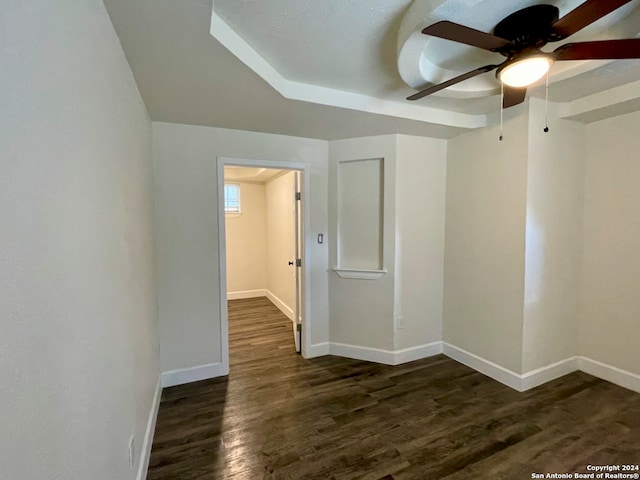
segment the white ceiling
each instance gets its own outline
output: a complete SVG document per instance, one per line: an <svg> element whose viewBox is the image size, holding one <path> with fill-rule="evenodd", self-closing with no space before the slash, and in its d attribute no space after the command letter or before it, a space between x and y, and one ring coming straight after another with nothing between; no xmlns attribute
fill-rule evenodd
<svg viewBox="0 0 640 480"><path fill-rule="evenodd" d="M224 168L224 180L227 181L246 182L253 183L264 184L272 180L276 177L284 174L288 172L288 170L284 170L268 168L263 168L240 166L226 165Z"/></svg>
<svg viewBox="0 0 640 480"><path fill-rule="evenodd" d="M289 80L373 96L388 96L389 92L409 92L397 71L397 35L404 13L411 4L413 0L291 0L248 1L226 0L214 0L214 12L222 19L284 77Z"/></svg>
<svg viewBox="0 0 640 480"><path fill-rule="evenodd" d="M239 0L203 0L104 0L153 120L240 129L327 139L396 133L447 138L491 122L500 103L492 74L485 74L479 83L466 84L461 91L451 89L413 103L403 99L416 91L405 83L398 70L402 68L405 81L425 60L436 64L442 75L470 70L497 60L489 53L418 34L421 28L442 17L487 31L509 12L528 5L546 2L519 0L507 2L485 0ZM550 100L563 103L558 109L566 118L591 121L640 108L640 60L609 62L565 62L551 72ZM636 0L569 39L573 40L631 37L640 32L640 0ZM546 0L559 8L562 16L581 0ZM544 96L544 86L530 89L530 96Z"/></svg>

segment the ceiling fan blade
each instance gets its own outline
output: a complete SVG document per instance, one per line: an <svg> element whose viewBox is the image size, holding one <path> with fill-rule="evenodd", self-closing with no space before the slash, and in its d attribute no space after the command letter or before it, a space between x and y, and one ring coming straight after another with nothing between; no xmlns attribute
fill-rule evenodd
<svg viewBox="0 0 640 480"><path fill-rule="evenodd" d="M586 1L553 24L552 28L557 37L553 41L561 40L577 32L583 28L630 2L632 0L586 0Z"/></svg>
<svg viewBox="0 0 640 480"><path fill-rule="evenodd" d="M511 41L449 21L441 21L423 29L421 33L465 44L490 51L499 51L504 47L512 45Z"/></svg>
<svg viewBox="0 0 640 480"><path fill-rule="evenodd" d="M417 100L465 80L490 71L496 69L500 65L487 65L461 75L460 75L442 83L434 85L408 97L407 100Z"/></svg>
<svg viewBox="0 0 640 480"><path fill-rule="evenodd" d="M522 103L525 99L527 88L525 87L521 88L507 87L505 84L504 89L503 104L503 108L508 108L516 105Z"/></svg>
<svg viewBox="0 0 640 480"><path fill-rule="evenodd" d="M563 45L553 51L553 57L557 60L561 61L565 60L620 59L640 59L640 39L623 39L619 40L611 40L571 43Z"/></svg>

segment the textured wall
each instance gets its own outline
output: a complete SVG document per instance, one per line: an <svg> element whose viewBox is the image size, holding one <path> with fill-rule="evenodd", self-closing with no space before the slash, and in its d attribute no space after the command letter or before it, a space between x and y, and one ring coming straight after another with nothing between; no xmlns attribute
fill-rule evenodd
<svg viewBox="0 0 640 480"><path fill-rule="evenodd" d="M584 216L584 238L582 246L582 290L580 336L580 349L582 354L593 359L640 375L640 331L637 326L640 315L640 217L638 210L640 203L640 163L637 158L640 147L640 138L637 131L640 124L640 112L587 125L587 144Z"/></svg>
<svg viewBox="0 0 640 480"><path fill-rule="evenodd" d="M289 172L268 182L265 187L266 192L266 213L267 217L266 234L267 256L266 260L267 266L267 289L280 300L291 312L295 311L295 267L288 265L288 261L294 261L295 255L294 189L295 173Z"/></svg>
<svg viewBox="0 0 640 480"><path fill-rule="evenodd" d="M395 294L397 325L395 348L402 349L431 343L442 339L445 230L445 217L447 142L443 140L398 135L397 140L396 186L396 290Z"/></svg>
<svg viewBox="0 0 640 480"><path fill-rule="evenodd" d="M525 283L523 341L523 372L531 371L574 356L578 354L578 309L580 293L580 272L585 170L585 125L565 120L553 119L551 132L543 133L540 119L544 118L544 101L532 98L530 106L527 182L527 206L525 264Z"/></svg>
<svg viewBox="0 0 640 480"><path fill-rule="evenodd" d="M326 179L327 143L323 141L250 132L154 122L154 166L156 213L156 237L158 264L159 317L161 344L161 363L163 371L193 367L221 362L219 258L217 209L218 203L216 157L267 160L309 164L311 172L311 191L306 200L310 205L311 238L327 230L326 207L327 202ZM308 299L311 310L311 336L314 343L326 342L328 335L327 246L312 243L307 246L311 260L311 294Z"/></svg>
<svg viewBox="0 0 640 480"><path fill-rule="evenodd" d="M396 135L381 136L344 140L330 142L329 169L330 176L329 185L330 199L329 206L331 231L330 240L330 257L331 267L339 266L337 232L339 225L338 217L340 209L338 202L339 162L356 160L384 158L382 233L382 267L388 272L377 280L343 279L333 272L329 276L331 320L330 328L331 342L377 349L393 350L394 339L393 322L394 305L395 245L395 179Z"/></svg>
<svg viewBox="0 0 640 480"><path fill-rule="evenodd" d="M521 370L524 284L524 257L525 235L528 127L527 116L522 114L505 123L505 137L503 142L498 142L499 130L495 127L480 130L452 139L448 145L446 200L444 310L444 340L458 347L516 372Z"/></svg>
<svg viewBox="0 0 640 480"><path fill-rule="evenodd" d="M147 114L105 8L100 0L75 0L18 2L2 0L0 4L0 231L0 404L0 477L13 480L53 479L133 479L136 471L128 466L128 439L133 434L139 452L158 377L151 165L151 129Z"/></svg>
<svg viewBox="0 0 640 480"><path fill-rule="evenodd" d="M227 292L238 292L265 289L267 284L267 276L266 219L265 185L261 184L255 184L243 182L229 181L229 183L239 184L241 193L241 214L225 214L225 219L227 274Z"/></svg>

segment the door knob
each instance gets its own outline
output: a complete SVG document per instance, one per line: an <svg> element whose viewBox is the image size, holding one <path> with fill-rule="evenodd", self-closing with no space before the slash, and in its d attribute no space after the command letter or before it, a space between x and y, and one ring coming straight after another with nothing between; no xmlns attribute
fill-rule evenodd
<svg viewBox="0 0 640 480"><path fill-rule="evenodd" d="M294 262L290 261L289 260L288 265L292 265L291 266L294 264L292 263Z"/></svg>

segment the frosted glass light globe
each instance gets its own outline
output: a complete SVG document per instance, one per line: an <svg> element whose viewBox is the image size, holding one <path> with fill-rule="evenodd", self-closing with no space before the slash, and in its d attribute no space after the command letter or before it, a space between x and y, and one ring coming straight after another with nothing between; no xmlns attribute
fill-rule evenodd
<svg viewBox="0 0 640 480"><path fill-rule="evenodd" d="M498 79L507 86L519 88L525 87L532 84L544 76L548 71L553 63L553 59L545 55L538 55L519 60L507 65L498 72Z"/></svg>

